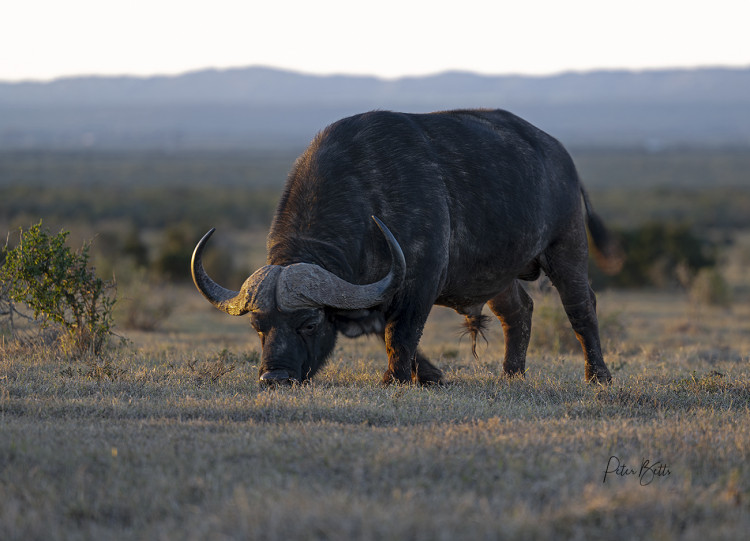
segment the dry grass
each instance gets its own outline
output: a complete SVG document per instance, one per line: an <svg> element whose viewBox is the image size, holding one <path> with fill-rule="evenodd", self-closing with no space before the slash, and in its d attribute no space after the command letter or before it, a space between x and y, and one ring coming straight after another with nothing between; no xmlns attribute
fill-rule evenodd
<svg viewBox="0 0 750 541"><path fill-rule="evenodd" d="M187 300L159 334L129 332L133 344L95 362L70 364L41 351L0 350L0 537L4 539L440 539L592 538L604 535L612 539L744 539L750 527L750 305L735 303L731 310L698 308L672 296L608 294L600 296L600 310L609 330L607 361L616 380L610 389L584 385L581 353L568 351L563 342L539 341L531 346L526 380L509 380L501 374L502 339L499 323L494 323L478 363L471 357L469 340L458 343L460 317L437 309L423 338L424 349L447 373L451 383L441 388L378 385L386 360L378 340L341 341L330 364L311 385L262 392L257 385L257 344L246 323L210 311L195 294L185 292ZM613 454L629 468L640 470L643 460L666 463L670 475L639 478L639 474L602 477ZM535 323L543 335L558 316L537 310Z"/></svg>

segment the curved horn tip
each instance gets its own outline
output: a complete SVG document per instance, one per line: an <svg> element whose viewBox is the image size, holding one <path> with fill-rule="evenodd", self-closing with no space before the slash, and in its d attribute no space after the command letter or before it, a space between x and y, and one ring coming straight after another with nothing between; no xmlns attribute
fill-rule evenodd
<svg viewBox="0 0 750 541"><path fill-rule="evenodd" d="M406 264L404 255L401 247L397 240L386 225L375 215L371 215L371 217L376 223L388 242L389 247L394 258L394 264L397 264L405 273L405 268Z"/></svg>
<svg viewBox="0 0 750 541"><path fill-rule="evenodd" d="M383 222L376 216L375 215L371 215L371 217L376 223L381 230L384 228L387 229L387 228Z"/></svg>
<svg viewBox="0 0 750 541"><path fill-rule="evenodd" d="M213 227L201 238L201 242L200 240L199 243L207 241L212 235L216 230L216 229L217 228Z"/></svg>
<svg viewBox="0 0 750 541"><path fill-rule="evenodd" d="M197 254L201 252L209 239L213 234L216 230L216 228L211 228L197 243L193 252L192 261L194 262Z"/></svg>
<svg viewBox="0 0 750 541"><path fill-rule="evenodd" d="M387 226L375 215L371 215L371 217L384 235L385 235L386 239L390 240L398 244L395 238Z"/></svg>

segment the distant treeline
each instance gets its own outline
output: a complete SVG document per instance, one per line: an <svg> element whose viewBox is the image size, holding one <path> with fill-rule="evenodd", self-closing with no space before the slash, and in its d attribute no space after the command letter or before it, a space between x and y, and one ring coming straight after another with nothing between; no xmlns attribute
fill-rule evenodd
<svg viewBox="0 0 750 541"><path fill-rule="evenodd" d="M12 228L43 219L48 223L66 227L72 226L97 228L98 223L119 222L138 228L161 229L180 222L190 222L204 229L209 225L241 229L267 226L270 222L279 193L279 188L223 186L208 182L207 186L189 185L183 187L106 185L74 186L43 186L28 184L0 187L0 223Z"/></svg>
<svg viewBox="0 0 750 541"><path fill-rule="evenodd" d="M200 225L230 225L235 228L267 227L283 184L301 149L292 148L275 151L164 153L158 152L64 153L10 152L0 153L0 226L11 227L30 224L40 219L69 227L74 225L91 226L108 221L123 221L140 228L160 228L182 221ZM750 153L730 150L687 150L658 153L641 151L574 149L573 154L585 185L591 193L595 207L607 222L626 227L656 220L685 222L697 228L750 228Z"/></svg>
<svg viewBox="0 0 750 541"><path fill-rule="evenodd" d="M296 150L267 153L193 153L175 154L154 152L142 153L57 153L15 152L0 153L0 225L13 228L43 219L46 223L68 227L79 226L96 228L99 223L117 221L137 228L160 229L176 223L186 221L203 228L208 224L247 228L263 226L269 223L282 185L294 161Z"/></svg>
<svg viewBox="0 0 750 541"><path fill-rule="evenodd" d="M285 147L271 151L251 150L241 151L187 151L171 152L155 150L141 151L0 151L0 187L29 184L46 188L56 187L76 189L97 186L107 187L118 186L130 187L141 186L164 188L176 188L188 186L197 186L202 188L235 186L246 187L277 187L282 185L295 159L304 148L298 147Z"/></svg>

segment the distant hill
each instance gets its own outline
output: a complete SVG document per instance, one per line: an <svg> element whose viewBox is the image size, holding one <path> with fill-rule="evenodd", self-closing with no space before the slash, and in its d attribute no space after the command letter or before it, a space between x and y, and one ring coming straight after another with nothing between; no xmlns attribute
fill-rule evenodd
<svg viewBox="0 0 750 541"><path fill-rule="evenodd" d="M666 147L680 145L713 146L750 146L750 68L646 71L601 71L540 77L522 76L488 76L459 72L392 80L355 76L316 76L262 67L199 71L171 77L75 77L46 82L0 83L0 149L39 148L164 148L168 149L303 146L325 125L344 116L372 109L388 109L417 112L463 107L505 108L521 115L570 145Z"/></svg>

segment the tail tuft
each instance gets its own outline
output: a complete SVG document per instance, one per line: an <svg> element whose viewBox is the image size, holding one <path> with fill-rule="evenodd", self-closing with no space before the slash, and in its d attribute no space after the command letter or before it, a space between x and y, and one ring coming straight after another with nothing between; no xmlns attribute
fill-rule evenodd
<svg viewBox="0 0 750 541"><path fill-rule="evenodd" d="M479 359L477 351L477 337L480 336L487 343L485 332L487 329L488 324L492 318L486 315L469 315L467 314L465 318L463 336L470 335L472 340L472 353L475 359Z"/></svg>

